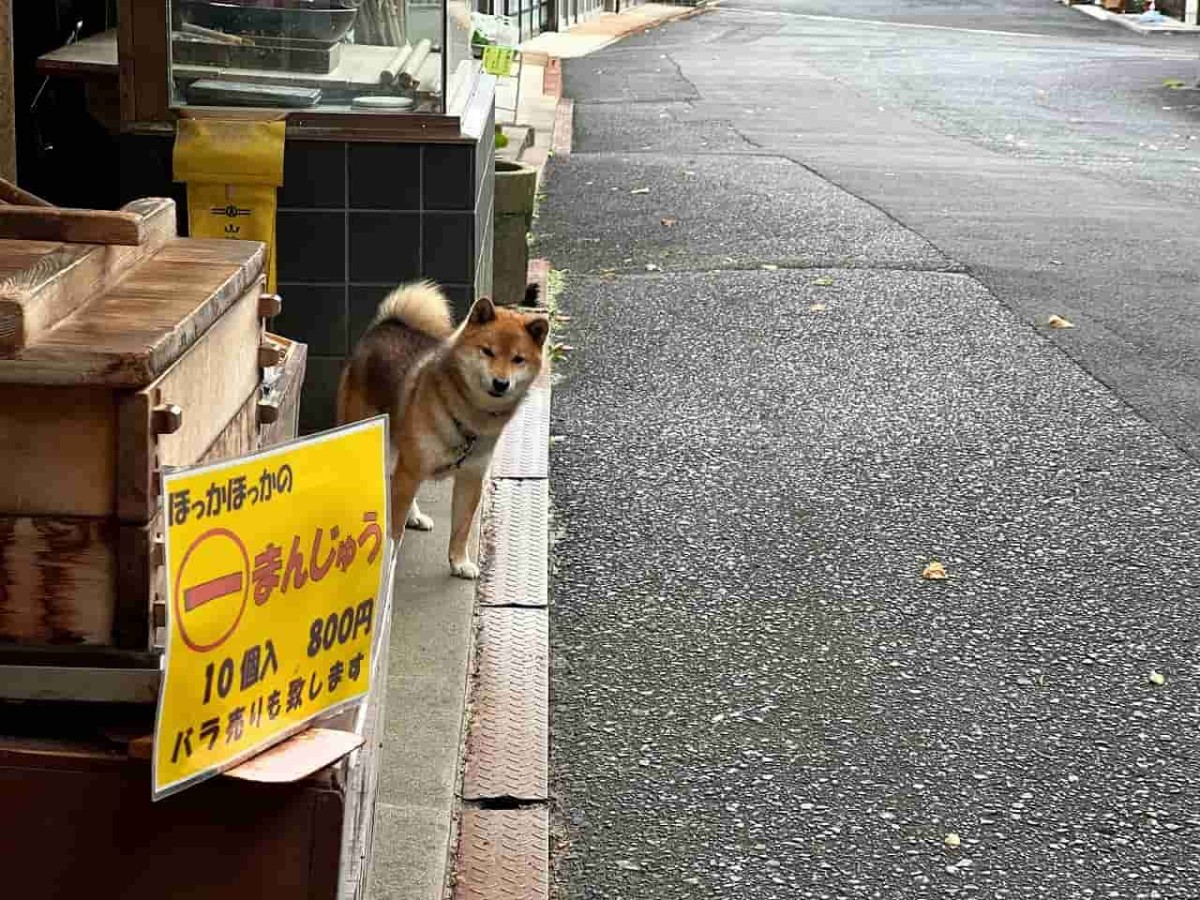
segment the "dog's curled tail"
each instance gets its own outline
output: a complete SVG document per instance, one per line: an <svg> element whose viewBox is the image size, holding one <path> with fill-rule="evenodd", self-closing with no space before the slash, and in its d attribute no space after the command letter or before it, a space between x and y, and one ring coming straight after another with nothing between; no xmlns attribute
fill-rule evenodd
<svg viewBox="0 0 1200 900"><path fill-rule="evenodd" d="M415 330L440 340L449 337L454 331L446 297L434 283L427 281L403 285L392 291L380 304L375 320L375 324L387 321L397 321Z"/></svg>

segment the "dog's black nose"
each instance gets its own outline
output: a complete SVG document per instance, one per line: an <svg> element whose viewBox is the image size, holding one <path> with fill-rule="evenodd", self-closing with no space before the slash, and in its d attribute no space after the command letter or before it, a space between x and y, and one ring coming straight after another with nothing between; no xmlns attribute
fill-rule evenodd
<svg viewBox="0 0 1200 900"><path fill-rule="evenodd" d="M508 379L493 378L492 385L494 393L500 394L504 393L508 390L510 383Z"/></svg>

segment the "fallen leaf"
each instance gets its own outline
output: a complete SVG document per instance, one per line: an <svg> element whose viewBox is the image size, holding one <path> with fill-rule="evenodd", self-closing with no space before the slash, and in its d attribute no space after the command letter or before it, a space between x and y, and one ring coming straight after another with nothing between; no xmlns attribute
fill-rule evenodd
<svg viewBox="0 0 1200 900"><path fill-rule="evenodd" d="M1179 89L1186 86L1185 82L1179 79L1173 78L1168 78L1163 81L1163 86L1172 89Z"/></svg>
<svg viewBox="0 0 1200 900"><path fill-rule="evenodd" d="M1156 686L1160 686L1166 683L1166 677L1157 671L1152 671L1149 676L1149 681Z"/></svg>
<svg viewBox="0 0 1200 900"><path fill-rule="evenodd" d="M665 227L674 227L677 223L677 219L669 217L665 217L660 220L660 224Z"/></svg>
<svg viewBox="0 0 1200 900"><path fill-rule="evenodd" d="M924 567L921 573L921 577L928 580L944 580L948 577L947 572L943 564L938 561L932 561Z"/></svg>
<svg viewBox="0 0 1200 900"><path fill-rule="evenodd" d="M661 271L661 267L654 263L647 263L644 268L648 271Z"/></svg>
<svg viewBox="0 0 1200 900"><path fill-rule="evenodd" d="M825 312L828 308L826 304L820 303L810 305L809 310L812 312L818 313Z"/></svg>
<svg viewBox="0 0 1200 900"><path fill-rule="evenodd" d="M834 285L834 279L830 276L822 276L815 279L812 283L813 285L818 286L826 287Z"/></svg>
<svg viewBox="0 0 1200 900"><path fill-rule="evenodd" d="M761 269L769 271L774 271L778 270L779 266L775 264L762 264Z"/></svg>
<svg viewBox="0 0 1200 900"><path fill-rule="evenodd" d="M1074 328L1074 324L1068 320L1058 315L1050 315L1047 321L1047 325L1052 328L1061 329Z"/></svg>
<svg viewBox="0 0 1200 900"><path fill-rule="evenodd" d="M710 720L711 723L715 724L720 722L724 720L725 714L721 713L713 716Z"/></svg>
<svg viewBox="0 0 1200 900"><path fill-rule="evenodd" d="M955 849L959 848L961 844L961 840L958 834L954 833L949 833L944 837L944 842L947 847L951 849Z"/></svg>
<svg viewBox="0 0 1200 900"><path fill-rule="evenodd" d="M647 186L642 188L637 188L630 191L631 194L635 195L646 194L650 194L650 190Z"/></svg>

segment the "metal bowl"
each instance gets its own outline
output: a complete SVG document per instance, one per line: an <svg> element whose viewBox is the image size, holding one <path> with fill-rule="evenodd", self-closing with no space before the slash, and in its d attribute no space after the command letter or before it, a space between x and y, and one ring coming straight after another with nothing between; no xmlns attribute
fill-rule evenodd
<svg viewBox="0 0 1200 900"><path fill-rule="evenodd" d="M256 35L334 43L342 39L351 28L356 18L357 8L334 0L287 0L281 3L270 0L182 0L181 9L183 20L199 26L239 35Z"/></svg>

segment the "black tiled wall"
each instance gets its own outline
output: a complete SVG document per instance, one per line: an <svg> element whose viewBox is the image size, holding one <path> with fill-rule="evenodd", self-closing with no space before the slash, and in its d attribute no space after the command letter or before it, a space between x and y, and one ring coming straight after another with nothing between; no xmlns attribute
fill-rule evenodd
<svg viewBox="0 0 1200 900"><path fill-rule="evenodd" d="M401 144L292 141L285 147L285 183L279 191L277 216L278 286L285 307L271 329L309 345L308 371L301 401L300 430L316 431L333 424L336 385L343 359L373 318L376 306L397 282L426 277L440 282L460 318L477 296L491 292L491 266L494 146L490 121L480 142L449 144ZM122 195L128 199L150 195L174 195L181 207L181 234L185 226L183 185L171 184L171 137L127 137L122 160Z"/></svg>

